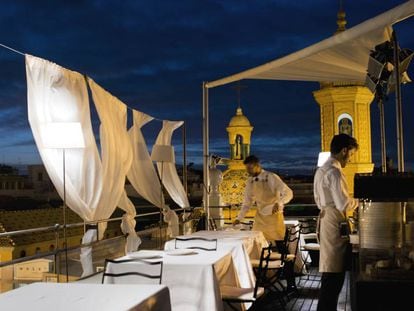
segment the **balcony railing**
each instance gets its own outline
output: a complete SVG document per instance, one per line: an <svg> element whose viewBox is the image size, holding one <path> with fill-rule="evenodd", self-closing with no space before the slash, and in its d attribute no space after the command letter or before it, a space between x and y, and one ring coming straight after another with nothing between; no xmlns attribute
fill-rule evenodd
<svg viewBox="0 0 414 311"><path fill-rule="evenodd" d="M82 273L80 258L81 249L87 247L92 247L93 266L97 273L103 268L105 258L116 258L125 255L125 251L126 235L120 235L106 238L86 244L82 244L68 247L64 245L61 247L63 239L62 238L63 224L56 224L51 226L0 233L0 239L6 237L10 238L18 236L49 232L54 232L54 244L57 247L53 250L6 261L2 261L0 256L0 293L20 286L27 283L43 281L44 282L71 282L79 279ZM139 249L162 249L165 242L168 238L166 234L167 223L158 223L159 212L151 212L137 215L136 220L148 217L154 217L154 223L152 227L137 231L138 234L142 241ZM203 210L200 206L195 208L176 209L176 213L190 212L189 216L184 222L180 216L180 234L184 232L184 227L190 228L195 232L197 224L203 215ZM66 226L68 230L75 228L83 228L84 233L89 225L95 225L98 223L107 223L122 222L122 216L117 218L103 219L98 221L88 222L71 223ZM232 222L232 215L234 216L239 208L238 206L212 206L212 208L223 208L223 218L214 220L221 220L228 224ZM213 220L209 220L209 227L215 230L216 226Z"/></svg>

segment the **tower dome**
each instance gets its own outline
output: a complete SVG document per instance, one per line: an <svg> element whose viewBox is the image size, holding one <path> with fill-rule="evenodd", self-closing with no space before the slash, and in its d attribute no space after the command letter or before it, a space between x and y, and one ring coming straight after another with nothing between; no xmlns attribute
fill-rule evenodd
<svg viewBox="0 0 414 311"><path fill-rule="evenodd" d="M249 127L251 126L250 122L247 117L243 115L242 109L239 107L238 109L237 107L236 115L232 117L229 123L229 127L241 127L245 126Z"/></svg>

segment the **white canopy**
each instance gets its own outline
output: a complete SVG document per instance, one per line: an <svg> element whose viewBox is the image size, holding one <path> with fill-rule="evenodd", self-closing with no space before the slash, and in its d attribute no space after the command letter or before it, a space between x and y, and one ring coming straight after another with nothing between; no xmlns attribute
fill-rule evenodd
<svg viewBox="0 0 414 311"><path fill-rule="evenodd" d="M384 13L366 21L354 27L308 47L286 56L251 69L214 81L206 83L206 88L212 88L244 79L294 80L301 81L312 81L319 82L330 81L353 82L365 82L368 60L370 52L376 45L385 41L390 40L392 32L392 25L414 15L414 0L411 0Z"/></svg>
<svg viewBox="0 0 414 311"><path fill-rule="evenodd" d="M239 73L213 81L203 83L203 179L204 185L209 185L208 163L209 153L209 95L208 89L245 79L289 80L323 82L364 82L366 77L370 51L377 45L391 39L393 25L414 15L414 0L410 0L386 12L364 22L356 26L294 53L259 66ZM205 212L209 216L209 199L207 189L204 186L203 205Z"/></svg>

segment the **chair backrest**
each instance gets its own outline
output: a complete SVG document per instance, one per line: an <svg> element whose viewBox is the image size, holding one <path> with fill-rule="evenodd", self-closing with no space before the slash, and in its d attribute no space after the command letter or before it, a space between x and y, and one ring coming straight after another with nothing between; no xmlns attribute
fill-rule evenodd
<svg viewBox="0 0 414 311"><path fill-rule="evenodd" d="M298 249L301 232L301 226L302 225L298 224L287 228L285 238L286 248L288 252L288 253L292 254L296 256Z"/></svg>
<svg viewBox="0 0 414 311"><path fill-rule="evenodd" d="M201 237L197 237L181 238L177 237L175 240L175 249L198 249L208 251L216 251L217 249L217 239L210 239Z"/></svg>
<svg viewBox="0 0 414 311"><path fill-rule="evenodd" d="M215 231L217 231L217 226L215 220L211 218L210 217L208 222L209 224L209 229Z"/></svg>
<svg viewBox="0 0 414 311"><path fill-rule="evenodd" d="M254 289L254 298L256 298L258 289L259 287L263 287L266 285L267 277L266 277L268 269L270 257L272 250L272 245L273 244L269 243L268 247L266 247L262 248L261 253L259 264L256 274L256 281Z"/></svg>
<svg viewBox="0 0 414 311"><path fill-rule="evenodd" d="M317 231L318 222L316 218L312 218L308 219L300 220L301 226L301 244L304 245L306 244L308 240L315 240L311 242L319 243L319 239Z"/></svg>
<svg viewBox="0 0 414 311"><path fill-rule="evenodd" d="M301 233L304 234L312 233L316 233L317 223L317 222L316 218L310 218L306 219L303 219L299 220L299 221L301 225Z"/></svg>
<svg viewBox="0 0 414 311"><path fill-rule="evenodd" d="M110 277L117 278L129 276L135 276L141 279L150 279L143 282L141 281L136 283L153 283L148 281L149 280L158 280L157 284L161 284L162 280L163 262L161 261L151 261L140 259L125 259L121 260L105 259L105 265L103 274L102 279L102 284L104 284L106 277ZM135 263L150 266L160 266L154 274L146 273L137 271L136 266L131 266L131 271L121 272L108 272L108 266L109 262L112 265L120 265L130 263ZM148 267L144 267L140 270L143 271L154 270L152 269L148 269Z"/></svg>

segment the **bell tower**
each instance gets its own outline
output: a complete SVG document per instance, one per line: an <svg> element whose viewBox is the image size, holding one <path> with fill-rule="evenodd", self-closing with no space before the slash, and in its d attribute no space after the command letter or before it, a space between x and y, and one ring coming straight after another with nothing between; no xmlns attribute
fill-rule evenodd
<svg viewBox="0 0 414 311"><path fill-rule="evenodd" d="M243 115L242 109L238 106L236 113L236 115L232 117L227 128L230 150L230 165L234 167L240 167L240 163L242 165L243 160L250 154L251 134L253 128L250 123L246 116Z"/></svg>
<svg viewBox="0 0 414 311"><path fill-rule="evenodd" d="M370 106L374 96L370 90L362 83L351 83L337 81L333 82L320 82L320 89L313 92L313 96L320 107L321 137L321 152L330 152L330 143L334 135L341 133L347 134L355 138L360 147L344 170L348 184L350 193L353 194L354 190L354 177L355 173L368 173L372 172L374 165L372 162L371 139ZM345 30L346 20L342 5L338 14L338 28L335 34Z"/></svg>
<svg viewBox="0 0 414 311"><path fill-rule="evenodd" d="M239 105L236 111L236 115L232 117L226 129L228 133L230 152L230 157L226 164L228 165L227 170L223 172L223 180L220 185L220 192L223 204L233 205L242 204L244 191L248 175L245 169L243 162L246 157L250 155L251 134L253 130L253 127L247 117L243 113Z"/></svg>

